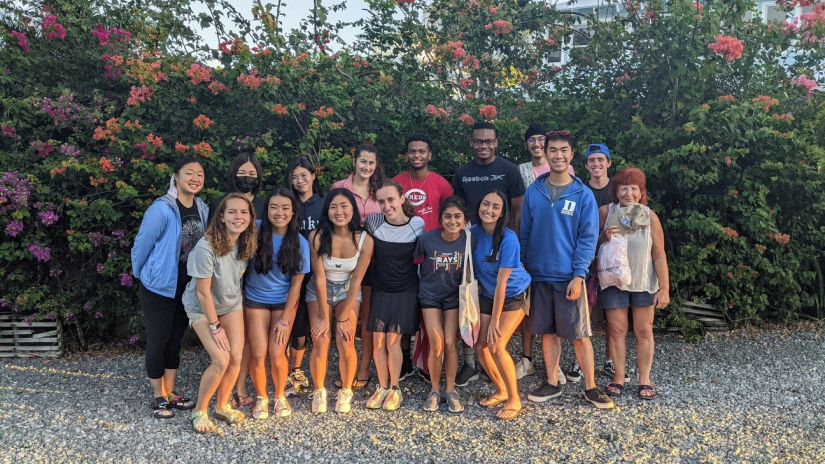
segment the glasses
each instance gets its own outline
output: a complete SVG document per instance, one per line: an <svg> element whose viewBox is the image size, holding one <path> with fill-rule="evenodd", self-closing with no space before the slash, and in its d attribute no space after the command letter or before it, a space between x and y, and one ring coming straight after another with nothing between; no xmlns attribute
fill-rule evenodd
<svg viewBox="0 0 825 464"><path fill-rule="evenodd" d="M548 131L545 135L549 137L558 136L570 136L571 132L567 130L556 130L552 131Z"/></svg>
<svg viewBox="0 0 825 464"><path fill-rule="evenodd" d="M538 144L542 144L546 141L546 137L542 136L539 136L535 137L531 137L527 139L527 143L533 145Z"/></svg>
<svg viewBox="0 0 825 464"><path fill-rule="evenodd" d="M480 139L472 139L471 142L473 145L479 147L484 146L491 147L496 143L497 139L488 139L484 140Z"/></svg>

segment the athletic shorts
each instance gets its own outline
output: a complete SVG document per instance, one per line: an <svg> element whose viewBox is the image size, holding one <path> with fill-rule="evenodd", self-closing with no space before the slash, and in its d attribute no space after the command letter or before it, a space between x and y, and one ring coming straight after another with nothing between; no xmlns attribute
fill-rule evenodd
<svg viewBox="0 0 825 464"><path fill-rule="evenodd" d="M502 312L522 310L528 309L530 303L526 296L526 292L509 298L505 298ZM480 313L483 314L492 316L494 300L480 294L479 297Z"/></svg>
<svg viewBox="0 0 825 464"><path fill-rule="evenodd" d="M578 300L571 301L566 298L567 288L570 282L539 282L533 281L531 285L531 308L530 313L526 319L527 326L531 334L555 334L564 339L580 339L592 337L589 313L584 286L582 286L582 294Z"/></svg>
<svg viewBox="0 0 825 464"><path fill-rule="evenodd" d="M421 309L432 308L436 308L445 311L458 309L459 305L458 293L440 297L436 297L419 293L418 297Z"/></svg>
<svg viewBox="0 0 825 464"><path fill-rule="evenodd" d="M267 310L271 312L278 311L283 311L285 308L286 302L283 302L272 304L263 303L248 299L244 297L243 304L244 310Z"/></svg>

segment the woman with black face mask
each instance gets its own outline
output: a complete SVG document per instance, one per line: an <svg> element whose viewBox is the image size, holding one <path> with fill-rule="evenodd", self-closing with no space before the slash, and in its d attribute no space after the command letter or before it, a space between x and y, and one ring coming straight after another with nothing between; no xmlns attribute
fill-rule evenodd
<svg viewBox="0 0 825 464"><path fill-rule="evenodd" d="M253 203L256 219L264 218L265 201L257 196L262 187L261 167L257 159L253 154L241 153L233 158L228 167L226 178L226 193L240 193ZM242 361L237 383L237 393L230 398L230 402L233 407L242 406L248 406L254 403L255 397L248 394L247 381L250 356L249 347L245 342ZM210 204L208 222L211 224L214 213L226 195L217 198Z"/></svg>

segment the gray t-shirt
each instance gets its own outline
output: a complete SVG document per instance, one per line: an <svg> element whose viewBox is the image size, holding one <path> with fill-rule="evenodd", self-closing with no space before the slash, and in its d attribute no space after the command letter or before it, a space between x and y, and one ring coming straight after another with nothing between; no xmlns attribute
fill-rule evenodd
<svg viewBox="0 0 825 464"><path fill-rule="evenodd" d="M545 184L552 202L554 202L573 184L574 180L571 180L568 184L562 185L558 185L552 184L549 180L548 176L545 180Z"/></svg>
<svg viewBox="0 0 825 464"><path fill-rule="evenodd" d="M197 294L196 278L211 278L211 292L216 312L220 316L242 307L242 293L241 286L242 278L249 261L237 259L238 249L237 244L232 251L219 258L205 237L199 240L194 249L190 252L187 263L188 274L193 278L188 284L182 298L185 310L190 313L204 313Z"/></svg>

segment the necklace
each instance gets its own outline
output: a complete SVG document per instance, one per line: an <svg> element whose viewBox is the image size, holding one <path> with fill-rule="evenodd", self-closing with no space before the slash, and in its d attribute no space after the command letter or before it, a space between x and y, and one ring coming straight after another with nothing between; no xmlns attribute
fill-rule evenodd
<svg viewBox="0 0 825 464"><path fill-rule="evenodd" d="M427 173L427 174L423 180L422 181L420 186L417 190L422 190L424 185L425 185L427 180L430 173L429 169ZM411 186L413 190L416 190L416 188L413 181L414 181L411 170L410 172L409 170L408 173L410 180Z"/></svg>

